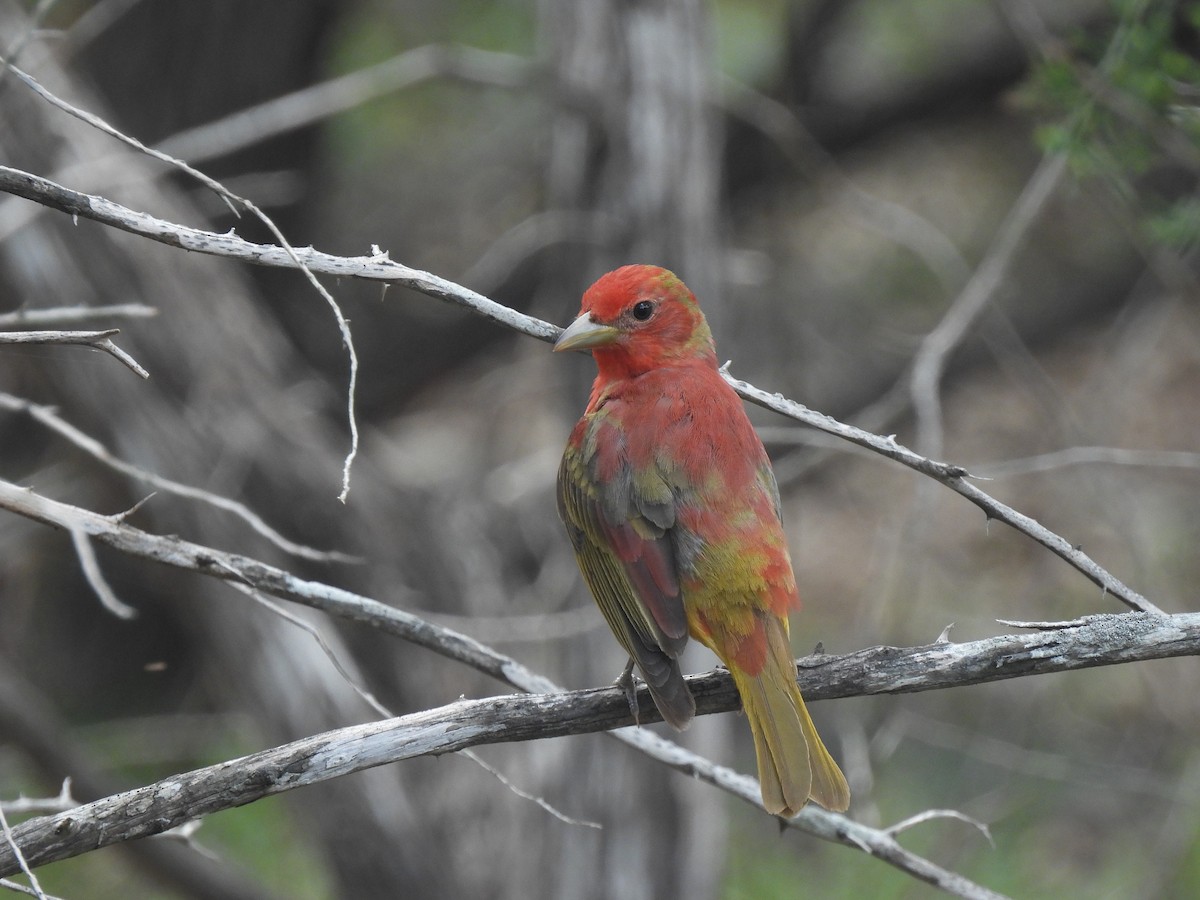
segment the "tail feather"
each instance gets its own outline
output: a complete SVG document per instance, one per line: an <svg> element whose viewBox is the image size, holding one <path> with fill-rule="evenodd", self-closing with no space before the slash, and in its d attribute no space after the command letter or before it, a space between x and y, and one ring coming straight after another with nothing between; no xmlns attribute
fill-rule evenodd
<svg viewBox="0 0 1200 900"><path fill-rule="evenodd" d="M754 738L763 802L768 812L789 817L794 815L811 799L830 810L843 811L849 807L850 793L844 776L819 737L796 684L794 663L783 630L768 628L770 651L762 669L755 677L730 666Z"/></svg>
<svg viewBox="0 0 1200 900"><path fill-rule="evenodd" d="M643 675L656 706L666 722L679 732L687 729L695 715L695 701L681 673L678 661L671 659L664 678L651 680L643 668Z"/></svg>
<svg viewBox="0 0 1200 900"><path fill-rule="evenodd" d="M623 642L636 663L656 705L666 722L679 731L686 730L695 714L695 704L694 699L683 677L678 660L647 641L632 628L628 628Z"/></svg>

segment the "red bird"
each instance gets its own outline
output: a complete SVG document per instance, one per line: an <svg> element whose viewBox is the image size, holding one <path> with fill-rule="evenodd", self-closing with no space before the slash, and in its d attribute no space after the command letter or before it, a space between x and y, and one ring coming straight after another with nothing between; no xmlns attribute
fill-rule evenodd
<svg viewBox="0 0 1200 900"><path fill-rule="evenodd" d="M847 782L818 735L797 686L786 615L800 604L781 522L779 493L768 457L736 394L720 375L711 332L693 294L673 273L659 267L636 265L606 274L584 293L580 316L560 335L553 350L591 350L599 369L586 410L570 435L558 475L558 508L585 578L610 628L640 671L663 718L678 730L686 729L696 710L677 661L690 635L714 651L732 674L753 734L764 806L769 812L792 817L810 798L830 810L845 810L850 802Z"/></svg>

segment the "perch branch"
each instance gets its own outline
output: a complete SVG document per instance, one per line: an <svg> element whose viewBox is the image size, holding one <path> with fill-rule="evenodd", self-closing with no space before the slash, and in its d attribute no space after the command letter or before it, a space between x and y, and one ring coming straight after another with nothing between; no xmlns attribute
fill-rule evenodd
<svg viewBox="0 0 1200 900"><path fill-rule="evenodd" d="M114 519L54 501L0 480L0 507L50 525L86 531L93 539L131 555L213 577L254 585L256 589L374 627L422 646L539 696L466 701L443 708L452 721L427 712L401 720L418 727L395 738L410 756L414 746L422 753L448 752L475 744L612 729L633 723L621 689L608 688L562 694L553 683L506 656L467 637L371 599L331 586L304 580L257 561L174 538L148 534ZM920 691L1093 666L1200 653L1200 613L1173 615L1130 613L1093 616L1067 623L1043 623L1033 634L1001 636L962 644L942 643L910 648L873 648L842 656L820 656L801 660L798 679L803 691L814 700L865 694ZM756 803L755 780L716 765L642 729L618 732L617 737L675 768L742 796L741 784ZM870 846L856 822L808 807L792 822L805 831L862 849ZM713 672L688 678L701 715L738 708L737 695L726 672ZM385 721L352 729L364 745L351 754L361 768L405 757L380 757L384 745L394 751ZM250 779L243 771L236 784L274 791L289 787L308 770L298 762L299 769L273 768ZM889 834L871 852L929 881L932 874L911 860L902 865L893 854L902 851ZM159 830L204 813L196 796L181 792L182 810ZM255 798L227 791L218 795L227 808ZM303 746L321 750L323 735L289 746L288 755ZM642 698L643 720L658 720L648 695ZM138 802L158 803L149 787L133 793ZM337 759L349 765L351 756L321 757L337 770ZM130 838L154 832L137 826ZM269 760L260 753L246 759Z"/></svg>
<svg viewBox="0 0 1200 900"><path fill-rule="evenodd" d="M13 829L13 844L20 847L31 867L80 854L108 844L163 832L196 818L280 792L416 756L437 755L482 745L606 731L629 725L633 720L621 688L606 688L465 700L411 715L339 729L181 775L47 817L32 820ZM910 648L873 648L844 656L801 659L800 684L811 698L922 690L1101 664L1200 653L1200 612L1169 616L1131 613L1087 617L1073 622L1047 623L1034 634L1001 636L960 644L939 644ZM905 852L893 839L912 819L881 832L809 806L793 822L818 836L859 847L882 858ZM648 732L633 730L642 745L664 744L659 756L675 768L699 776L758 803L755 781L704 761L698 766L693 755ZM700 715L736 707L736 693L726 672L713 672L689 678ZM0 875L11 874L19 865L12 847L0 849ZM946 887L940 877L930 882Z"/></svg>

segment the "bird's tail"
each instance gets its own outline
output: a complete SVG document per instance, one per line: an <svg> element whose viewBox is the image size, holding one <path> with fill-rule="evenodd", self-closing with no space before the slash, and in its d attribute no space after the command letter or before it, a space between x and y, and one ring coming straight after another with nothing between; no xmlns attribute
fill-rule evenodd
<svg viewBox="0 0 1200 900"><path fill-rule="evenodd" d="M754 738L763 802L768 812L789 817L794 815L811 799L831 811L843 811L849 807L850 793L845 777L819 737L795 680L795 667L784 629L767 627L768 650L762 670L753 677L733 664L729 667L739 693Z"/></svg>

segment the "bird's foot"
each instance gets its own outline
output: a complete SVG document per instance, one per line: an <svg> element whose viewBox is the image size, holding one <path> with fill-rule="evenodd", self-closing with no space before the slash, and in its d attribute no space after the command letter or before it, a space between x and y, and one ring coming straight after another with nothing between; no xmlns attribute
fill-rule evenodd
<svg viewBox="0 0 1200 900"><path fill-rule="evenodd" d="M640 725L639 716L639 705L637 697L637 688L634 673L634 661L631 656L622 672L615 681L614 684L622 689L635 723Z"/></svg>

